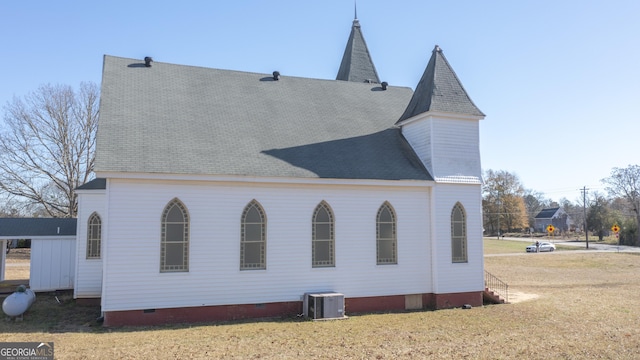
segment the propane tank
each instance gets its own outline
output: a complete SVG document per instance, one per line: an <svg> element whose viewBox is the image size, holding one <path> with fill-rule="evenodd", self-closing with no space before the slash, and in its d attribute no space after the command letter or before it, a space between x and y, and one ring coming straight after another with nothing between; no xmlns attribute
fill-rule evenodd
<svg viewBox="0 0 640 360"><path fill-rule="evenodd" d="M34 303L36 298L35 293L24 285L21 285L17 287L16 291L10 295L3 301L2 308L5 314L11 317L19 316L26 312L30 306Z"/></svg>

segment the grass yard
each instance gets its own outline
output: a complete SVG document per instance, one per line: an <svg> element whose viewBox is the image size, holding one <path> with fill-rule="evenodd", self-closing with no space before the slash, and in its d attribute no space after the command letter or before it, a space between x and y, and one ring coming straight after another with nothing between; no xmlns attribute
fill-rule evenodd
<svg viewBox="0 0 640 360"><path fill-rule="evenodd" d="M526 253L526 246L536 243L534 239L532 242L528 242L513 240L502 240L486 238L484 240L484 251L485 255L490 254ZM556 251L573 250L582 250L583 248L574 246L560 245L556 245ZM539 241L547 241L546 239Z"/></svg>
<svg viewBox="0 0 640 360"><path fill-rule="evenodd" d="M53 294L40 294L32 307L19 322L0 321L0 341L54 341L56 359L178 359L189 358L212 359L462 359L576 359L587 358L640 359L640 296L640 256L628 253L588 253L558 250L555 254L525 254L517 256L493 256L484 258L486 269L510 284L510 292L524 295L519 299L531 299L510 304L479 307L467 310L459 309L351 316L348 320L317 322L295 319L137 328L105 329L95 322L99 308L77 306L68 294L58 294L59 304ZM524 252L525 242L517 249L494 250L505 252Z"/></svg>
<svg viewBox="0 0 640 360"><path fill-rule="evenodd" d="M27 264L29 263L31 250L30 248L14 248L10 250L10 252L6 255L6 259L7 263L21 263L26 262Z"/></svg>

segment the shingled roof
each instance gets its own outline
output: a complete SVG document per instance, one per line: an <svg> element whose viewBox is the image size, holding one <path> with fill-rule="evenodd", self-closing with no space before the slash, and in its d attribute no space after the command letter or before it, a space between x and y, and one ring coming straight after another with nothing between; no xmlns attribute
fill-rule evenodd
<svg viewBox="0 0 640 360"><path fill-rule="evenodd" d="M472 101L465 90L457 76L446 59L440 47L436 45L433 51L426 69L421 79L418 84L411 100L405 111L398 121L399 122L425 112L431 111L446 112L476 116L481 117L485 116L476 106Z"/></svg>
<svg viewBox="0 0 640 360"><path fill-rule="evenodd" d="M272 177L358 179L401 180L433 180L394 124L412 97L412 89L403 87L388 87L386 91L376 84L282 76L277 80L271 75L153 62L149 68L140 60L105 56L101 94L100 122L98 132L95 170L98 175L121 172Z"/></svg>
<svg viewBox="0 0 640 360"><path fill-rule="evenodd" d="M106 188L106 179L104 178L96 178L76 188L76 190L105 190Z"/></svg>
<svg viewBox="0 0 640 360"><path fill-rule="evenodd" d="M341 64L337 75L336 80L340 80L358 82L366 82L381 83L363 36L357 16L353 21L351 32L347 43Z"/></svg>
<svg viewBox="0 0 640 360"><path fill-rule="evenodd" d="M0 238L27 238L39 236L76 236L76 229L77 219L73 218L0 218Z"/></svg>
<svg viewBox="0 0 640 360"><path fill-rule="evenodd" d="M540 211L535 217L537 219L550 219L554 217L560 208L558 207L554 207L556 208L547 208Z"/></svg>

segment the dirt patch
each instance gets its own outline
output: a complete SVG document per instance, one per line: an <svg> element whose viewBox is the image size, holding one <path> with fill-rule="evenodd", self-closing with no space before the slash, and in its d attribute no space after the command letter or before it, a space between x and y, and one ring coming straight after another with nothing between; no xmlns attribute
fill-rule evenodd
<svg viewBox="0 0 640 360"><path fill-rule="evenodd" d="M5 272L4 276L5 280L26 280L27 284L30 276L30 258L31 248L12 248L6 256Z"/></svg>
<svg viewBox="0 0 640 360"><path fill-rule="evenodd" d="M509 295L509 302L512 303L518 303L526 301L534 300L540 297L538 294L531 294L520 292L511 292L510 290Z"/></svg>

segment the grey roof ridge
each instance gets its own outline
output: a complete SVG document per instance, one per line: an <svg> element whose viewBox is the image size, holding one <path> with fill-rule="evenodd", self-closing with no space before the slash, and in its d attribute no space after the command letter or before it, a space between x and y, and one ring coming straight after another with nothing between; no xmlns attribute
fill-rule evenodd
<svg viewBox="0 0 640 360"><path fill-rule="evenodd" d="M167 65L182 67L188 67L206 70L213 70L236 73L240 74L253 75L272 78L272 74L253 71L247 71L232 69L218 68L201 65L195 65L183 64L168 62L159 62L154 60L154 63L161 63ZM308 80L313 80L330 82L334 82L339 79L332 79L300 76L296 75L288 75L278 70L280 74L280 81L287 78L292 78ZM103 56L117 59L133 61L138 61L140 65L144 64L144 61L134 58L106 54ZM410 86L395 86L389 85L389 87L402 88L412 89ZM372 85L364 82L361 84L368 86ZM352 82L353 83L360 83L358 82Z"/></svg>

